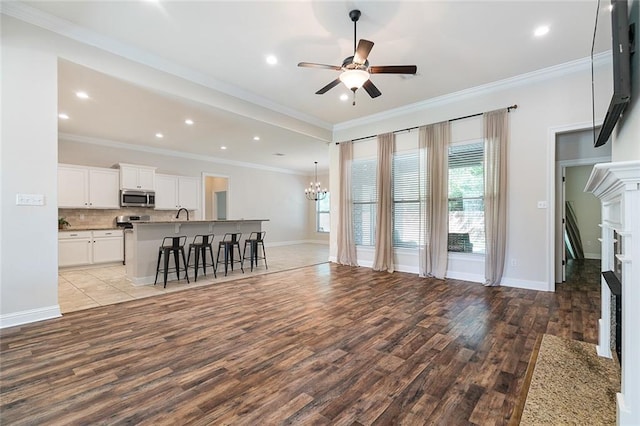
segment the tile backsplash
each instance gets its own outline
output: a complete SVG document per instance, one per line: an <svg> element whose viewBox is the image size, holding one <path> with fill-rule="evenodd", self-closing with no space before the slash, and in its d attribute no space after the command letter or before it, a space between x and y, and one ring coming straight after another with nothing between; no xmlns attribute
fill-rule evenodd
<svg viewBox="0 0 640 426"><path fill-rule="evenodd" d="M59 208L57 216L65 218L71 225L65 228L70 230L77 229L85 229L93 227L100 228L115 227L115 220L116 216L127 215L150 215L152 220L171 220L175 218L177 211L154 210L149 208L133 208L111 209L68 209ZM191 218L195 217L195 211L188 211ZM186 220L186 215L182 213L181 218Z"/></svg>

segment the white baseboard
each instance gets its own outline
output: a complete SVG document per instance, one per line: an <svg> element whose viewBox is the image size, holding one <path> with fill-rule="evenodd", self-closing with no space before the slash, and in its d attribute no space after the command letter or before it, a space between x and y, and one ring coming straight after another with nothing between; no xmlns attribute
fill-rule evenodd
<svg viewBox="0 0 640 426"><path fill-rule="evenodd" d="M6 328L39 321L62 317L59 305L53 305L53 306L23 311L0 315L0 328Z"/></svg>
<svg viewBox="0 0 640 426"><path fill-rule="evenodd" d="M446 278L471 282L479 283L483 284L485 280L484 281L484 276L476 274L468 273L461 272L447 271L445 275Z"/></svg>
<svg viewBox="0 0 640 426"><path fill-rule="evenodd" d="M394 265L394 269L399 272L410 273L418 275L419 273L419 267L418 267L411 265L403 265L397 264L399 265Z"/></svg>
<svg viewBox="0 0 640 426"><path fill-rule="evenodd" d="M329 241L319 240L294 240L290 241L270 242L265 242L265 248L272 247L287 246L291 245L304 244L316 244L329 245Z"/></svg>
<svg viewBox="0 0 640 426"><path fill-rule="evenodd" d="M503 277L501 284L502 286L509 287L519 288L533 290L549 292L553 292L555 290L549 287L548 282L540 281L535 281L525 280Z"/></svg>

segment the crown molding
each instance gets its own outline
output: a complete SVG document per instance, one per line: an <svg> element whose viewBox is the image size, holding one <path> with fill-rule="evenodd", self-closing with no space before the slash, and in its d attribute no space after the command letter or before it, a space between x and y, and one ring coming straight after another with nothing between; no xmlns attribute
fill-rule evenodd
<svg viewBox="0 0 640 426"><path fill-rule="evenodd" d="M221 82L192 69L174 63L140 49L135 48L39 10L18 1L0 1L0 13L10 16L85 44L90 45L136 62L248 102L333 132L332 140L336 141L335 132L386 120L440 106L449 104L511 88L519 87L536 82L564 76L590 68L592 63L595 68L612 63L611 52L600 53L593 56L576 60L475 87L455 92L363 117L339 123L334 125L312 116L276 103L246 91L236 86Z"/></svg>
<svg viewBox="0 0 640 426"><path fill-rule="evenodd" d="M113 148L120 149L124 149L161 155L171 157L175 157L193 160L203 161L212 163L229 165L237 167L242 167L280 173L294 175L308 176L308 172L303 172L287 169L273 167L252 163L223 159L215 157L167 149L152 147L121 142L111 140L84 136L66 133L58 133L58 140L82 143Z"/></svg>
<svg viewBox="0 0 640 426"><path fill-rule="evenodd" d="M366 125L433 108L461 101L480 96L488 95L496 92L527 85L537 82L557 78L585 70L591 69L592 59L587 57L505 79L418 102L364 117L339 123L333 126L335 140L335 132ZM611 53L593 55L593 67L599 67L611 62Z"/></svg>
<svg viewBox="0 0 640 426"><path fill-rule="evenodd" d="M127 59L153 68L256 105L285 115L327 130L332 130L332 124L296 110L284 106L230 84L219 81L195 70L165 59L141 49L136 48L100 34L17 1L1 1L0 6L0 13L48 30L87 45L92 46Z"/></svg>

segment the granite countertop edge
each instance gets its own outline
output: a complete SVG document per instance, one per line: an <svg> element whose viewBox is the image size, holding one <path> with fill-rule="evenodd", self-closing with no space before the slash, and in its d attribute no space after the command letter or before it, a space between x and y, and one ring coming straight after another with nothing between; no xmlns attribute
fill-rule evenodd
<svg viewBox="0 0 640 426"><path fill-rule="evenodd" d="M235 220L177 220L157 221L159 220L143 221L137 221L131 223L134 225L143 225L166 224L177 224L216 223L225 223L246 222L269 221L269 219L239 219Z"/></svg>
<svg viewBox="0 0 640 426"><path fill-rule="evenodd" d="M93 231L114 230L121 230L123 229L119 227L109 226L102 227L98 226L91 226L89 227L73 227L61 229L58 230L58 232L70 232L89 231Z"/></svg>

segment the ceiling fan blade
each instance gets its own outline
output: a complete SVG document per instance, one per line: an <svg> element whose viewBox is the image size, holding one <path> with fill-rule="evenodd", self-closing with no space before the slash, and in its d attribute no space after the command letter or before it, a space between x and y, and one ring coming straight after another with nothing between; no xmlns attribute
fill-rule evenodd
<svg viewBox="0 0 640 426"><path fill-rule="evenodd" d="M360 39L357 46L356 51L354 55L353 62L359 64L364 64L374 44L373 42L365 39Z"/></svg>
<svg viewBox="0 0 640 426"><path fill-rule="evenodd" d="M336 70L339 71L343 69L339 66L330 65L314 63L305 62L301 62L297 65L300 67L318 68Z"/></svg>
<svg viewBox="0 0 640 426"><path fill-rule="evenodd" d="M338 78L328 84L316 92L316 94L320 95L325 93L331 89L336 86L341 82L339 78Z"/></svg>
<svg viewBox="0 0 640 426"><path fill-rule="evenodd" d="M370 81L372 80L367 80L362 86L370 96L371 98L375 98L381 95L381 93L377 87Z"/></svg>
<svg viewBox="0 0 640 426"><path fill-rule="evenodd" d="M373 66L369 67L369 73L372 74L386 73L387 74L416 74L417 70L417 66L413 65L395 65L393 66Z"/></svg>

